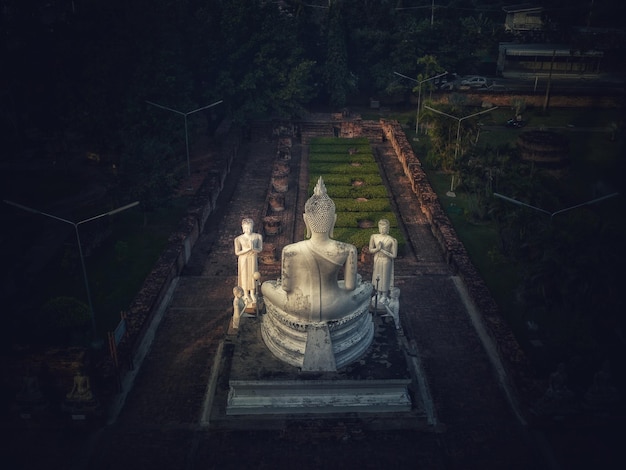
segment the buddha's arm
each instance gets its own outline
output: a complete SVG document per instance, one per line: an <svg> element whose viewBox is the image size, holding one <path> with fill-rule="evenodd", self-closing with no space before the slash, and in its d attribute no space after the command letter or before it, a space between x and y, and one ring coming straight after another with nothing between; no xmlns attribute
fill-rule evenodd
<svg viewBox="0 0 626 470"><path fill-rule="evenodd" d="M251 251L252 251L252 247L251 246L246 248L244 248L240 238L239 237L235 239L234 244L234 248L235 254L236 256L240 256L246 254Z"/></svg>
<svg viewBox="0 0 626 470"><path fill-rule="evenodd" d="M378 252L380 248L378 246L376 242L376 237L377 236L373 235L370 237L369 246L369 251L370 253L374 253Z"/></svg>
<svg viewBox="0 0 626 470"><path fill-rule="evenodd" d="M292 290L292 282L290 274L291 265L290 261L294 255L286 248L282 251L281 274L281 286L284 291L289 292Z"/></svg>
<svg viewBox="0 0 626 470"><path fill-rule="evenodd" d="M357 275L357 251L354 246L350 246L348 250L348 256L346 260L344 268L345 276L345 289L350 291L356 289Z"/></svg>
<svg viewBox="0 0 626 470"><path fill-rule="evenodd" d="M390 258L395 259L397 256L397 241L393 238L392 241L391 251L381 248L380 251L385 255Z"/></svg>

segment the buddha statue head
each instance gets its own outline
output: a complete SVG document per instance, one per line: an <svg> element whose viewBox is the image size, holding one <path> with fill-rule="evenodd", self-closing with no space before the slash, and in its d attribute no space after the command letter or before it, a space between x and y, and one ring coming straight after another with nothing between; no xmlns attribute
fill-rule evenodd
<svg viewBox="0 0 626 470"><path fill-rule="evenodd" d="M253 219L249 218L243 218L241 222L243 233L249 234L252 233L254 227L254 223Z"/></svg>
<svg viewBox="0 0 626 470"><path fill-rule="evenodd" d="M307 230L307 238L311 236L311 232L316 233L328 233L332 238L334 225L336 220L335 205L331 198L328 195L321 175L314 189L313 195L309 198L305 204L305 211L303 216Z"/></svg>
<svg viewBox="0 0 626 470"><path fill-rule="evenodd" d="M379 233L385 235L389 234L390 227L390 223L388 219L380 219L378 223Z"/></svg>

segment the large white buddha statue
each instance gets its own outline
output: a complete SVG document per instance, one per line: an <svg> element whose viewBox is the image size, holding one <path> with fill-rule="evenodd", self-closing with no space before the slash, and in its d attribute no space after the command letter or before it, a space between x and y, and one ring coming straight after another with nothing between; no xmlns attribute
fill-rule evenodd
<svg viewBox="0 0 626 470"><path fill-rule="evenodd" d="M312 195L305 204L304 220L310 239L288 245L282 251L281 279L263 282L262 291L267 311L262 323L262 335L267 346L279 359L307 370L321 370L332 371L358 358L371 343L374 331L373 323L368 307L372 292L372 283L362 281L357 272L357 249L352 245L331 239L336 218L334 201L328 196L321 176ZM339 280L339 272L343 268L344 280Z"/></svg>

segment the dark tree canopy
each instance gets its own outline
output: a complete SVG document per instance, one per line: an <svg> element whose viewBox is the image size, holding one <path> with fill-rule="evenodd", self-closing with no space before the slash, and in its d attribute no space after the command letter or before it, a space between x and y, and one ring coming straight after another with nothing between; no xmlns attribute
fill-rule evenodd
<svg viewBox="0 0 626 470"><path fill-rule="evenodd" d="M113 154L116 159L133 158L142 141L178 152L183 144L180 117L146 107L146 99L185 113L222 99L224 103L197 116L190 124L192 132L211 132L225 116L241 124L259 117L295 117L312 105L338 107L374 96L385 97L399 93L407 97L415 84L398 81L393 70L411 77L425 77L441 69L466 74L482 72L486 57L495 57L498 42L504 39L502 3L471 0L453 0L444 6L416 0L290 0L275 2L260 0L92 0L88 2L3 0L2 5L2 57L4 93L0 94L0 122L3 126L3 146L11 155L38 151L37 146L56 148L46 157L57 161L60 155L88 151ZM574 25L613 26L618 16L609 14L614 5L597 2L552 0L541 3L563 35ZM120 170L134 166L127 163Z"/></svg>

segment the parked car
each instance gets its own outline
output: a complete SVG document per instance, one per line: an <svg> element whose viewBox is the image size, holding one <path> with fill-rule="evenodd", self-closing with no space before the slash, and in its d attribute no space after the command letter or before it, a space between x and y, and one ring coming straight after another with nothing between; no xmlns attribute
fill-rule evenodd
<svg viewBox="0 0 626 470"><path fill-rule="evenodd" d="M461 80L461 86L467 86L473 88L482 88L487 87L488 83L487 78L480 76L471 76L465 78Z"/></svg>
<svg viewBox="0 0 626 470"><path fill-rule="evenodd" d="M525 126L526 125L526 121L513 117L506 122L506 127L513 128L521 128Z"/></svg>

